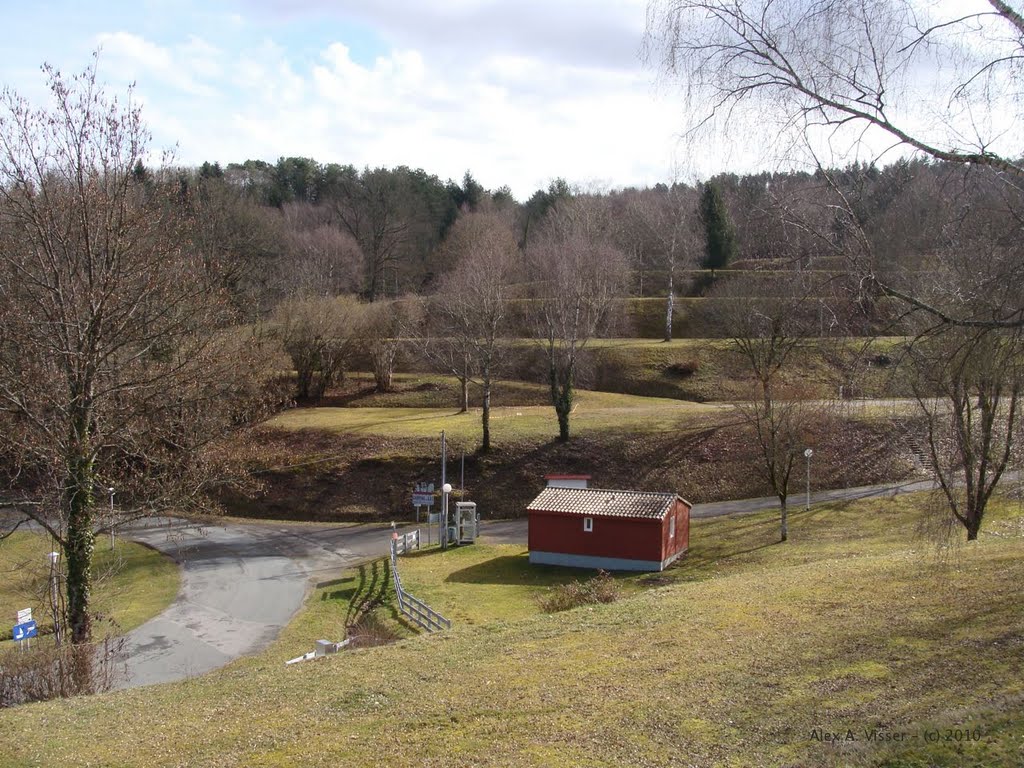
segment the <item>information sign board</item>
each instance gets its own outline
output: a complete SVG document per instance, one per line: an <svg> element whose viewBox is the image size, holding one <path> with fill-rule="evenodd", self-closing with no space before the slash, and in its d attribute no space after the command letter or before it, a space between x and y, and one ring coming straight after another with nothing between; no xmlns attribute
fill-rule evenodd
<svg viewBox="0 0 1024 768"><path fill-rule="evenodd" d="M14 640L19 641L28 639L37 636L37 626L35 620L23 623L17 624L13 627L12 634Z"/></svg>

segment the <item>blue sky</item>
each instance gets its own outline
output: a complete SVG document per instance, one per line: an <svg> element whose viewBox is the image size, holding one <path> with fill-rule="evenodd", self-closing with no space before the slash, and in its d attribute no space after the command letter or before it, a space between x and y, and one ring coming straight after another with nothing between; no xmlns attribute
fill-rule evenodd
<svg viewBox="0 0 1024 768"><path fill-rule="evenodd" d="M372 3L319 0L187 0L186 1L6 3L3 12L7 34L0 56L0 81L32 99L42 98L44 83L37 67L45 60L67 72L82 70L94 49L101 46L100 77L115 94L133 80L157 148L175 147L177 162L273 160L282 155L306 155L321 161L373 166L407 164L447 178L459 178L467 168L488 188L509 185L521 200L558 175L581 185L618 186L653 183L671 177L681 120L678 99L654 89L655 74L639 62L645 10L644 0L450 0L445 3L381 0Z"/></svg>

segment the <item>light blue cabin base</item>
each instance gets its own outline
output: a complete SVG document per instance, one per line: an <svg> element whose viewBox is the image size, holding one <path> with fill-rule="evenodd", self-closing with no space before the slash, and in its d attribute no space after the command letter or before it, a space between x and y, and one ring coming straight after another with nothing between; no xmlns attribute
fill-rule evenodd
<svg viewBox="0 0 1024 768"><path fill-rule="evenodd" d="M534 564L539 564L588 569L595 570L600 569L608 571L661 571L686 551L682 550L664 561L654 561L620 558L535 551L529 551L529 563Z"/></svg>

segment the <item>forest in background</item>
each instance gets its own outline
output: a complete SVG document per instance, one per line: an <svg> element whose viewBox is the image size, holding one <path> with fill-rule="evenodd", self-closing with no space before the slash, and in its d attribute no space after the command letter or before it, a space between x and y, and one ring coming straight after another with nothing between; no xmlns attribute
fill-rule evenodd
<svg viewBox="0 0 1024 768"><path fill-rule="evenodd" d="M969 169L936 161L904 160L882 167L860 164L829 171L718 175L704 184L661 184L646 189L582 190L558 178L523 202L516 201L507 188L485 190L468 171L460 183L406 167L362 169L291 157L272 164L260 161L177 169L180 204L195 223L194 243L210 263L217 263L235 304L249 321L265 317L287 297L352 295L369 302L394 297L435 293L460 256L446 242L457 219L482 212L506 227L524 252L543 243L553 218L571 207L575 220L586 216L627 269L621 297L656 298L679 297L715 297L715 283L708 270L758 271L758 292L771 294L774 284L791 283L794 271L823 277L816 290L850 295L851 261L870 259L870 269L912 280L928 269L929 259L960 244L964 237L988 226L993 242L1014 225L1009 216L990 213L1007 190ZM725 241L714 255L709 252L706 197L712 188L718 198ZM518 275L519 298L528 298L529 269ZM595 270L603 267L596 251L587 261ZM719 335L705 324L691 335ZM864 310L873 297L855 296Z"/></svg>

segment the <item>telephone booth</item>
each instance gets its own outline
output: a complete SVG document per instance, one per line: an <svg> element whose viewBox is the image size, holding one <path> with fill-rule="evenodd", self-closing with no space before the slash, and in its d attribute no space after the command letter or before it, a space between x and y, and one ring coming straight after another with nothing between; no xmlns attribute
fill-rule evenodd
<svg viewBox="0 0 1024 768"><path fill-rule="evenodd" d="M474 543L479 533L479 521L477 513L477 506L475 502L461 502L456 502L454 526L455 530L454 540L460 545Z"/></svg>

